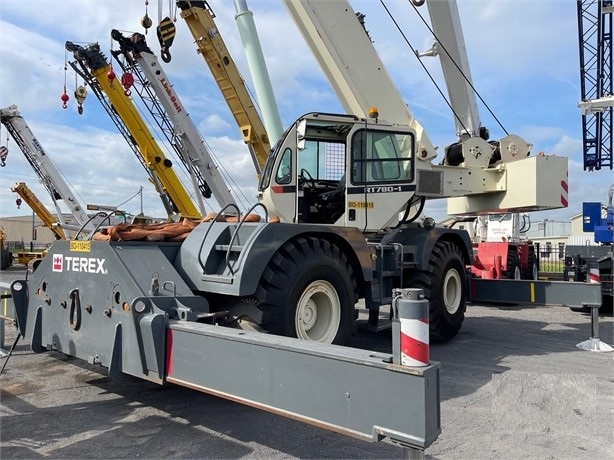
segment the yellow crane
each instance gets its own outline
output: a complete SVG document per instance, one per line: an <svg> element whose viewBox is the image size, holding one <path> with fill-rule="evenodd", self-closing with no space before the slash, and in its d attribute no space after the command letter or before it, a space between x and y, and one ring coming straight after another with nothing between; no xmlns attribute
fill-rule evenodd
<svg viewBox="0 0 614 460"><path fill-rule="evenodd" d="M24 182L19 182L12 187L11 191L18 194L23 200L41 220L44 226L50 228L56 239L65 240L66 236L63 229L57 225L57 220L32 191L27 186Z"/></svg>
<svg viewBox="0 0 614 460"><path fill-rule="evenodd" d="M214 21L215 15L206 1L178 1L177 5L181 10L181 16L185 21L193 36L197 47L197 52L203 56L233 115L238 125L244 142L249 146L257 173L261 174L271 147L265 126L258 112L243 80L220 34Z"/></svg>
<svg viewBox="0 0 614 460"><path fill-rule="evenodd" d="M107 111L111 116L113 111L119 115L124 126L128 129L131 138L138 147L138 153L142 158L142 163L148 171L151 171L162 188L162 192L168 196L172 206L172 212L180 214L180 217L195 218L202 218L200 213L173 169L171 160L166 157L159 146L122 85L116 78L112 68L101 51L99 44L92 44L86 47L66 42L66 49L74 53L76 63L80 64L80 68L72 66L92 86L101 103L105 97L95 90L100 89L107 97L112 109ZM173 217L169 212L169 217Z"/></svg>

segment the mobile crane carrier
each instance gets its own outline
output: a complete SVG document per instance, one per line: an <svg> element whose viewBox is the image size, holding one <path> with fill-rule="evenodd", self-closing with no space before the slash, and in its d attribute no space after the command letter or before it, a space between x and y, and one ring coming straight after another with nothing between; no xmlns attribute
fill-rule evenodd
<svg viewBox="0 0 614 460"><path fill-rule="evenodd" d="M437 152L400 98L356 15L347 2L312 2L326 26L310 20L303 23L324 40L332 28L347 40L341 45L322 47L339 53L330 61L351 77L335 78L336 83L360 79L360 87L344 93L356 102L349 114L308 113L291 124L268 155L259 185L262 210L281 217L281 222L212 222L199 224L182 243L152 241L136 242L114 241L57 242L31 278L14 282L11 288L20 330L35 352L55 350L107 367L114 378L124 373L159 383L176 383L260 407L363 438L379 439L386 436L404 445L424 447L437 435L439 414L431 390L439 388L436 380L425 380L433 368L402 370L378 356L368 360L356 350L330 345L346 343L355 326L357 300L362 298L376 324L380 306L392 303L393 288L421 287L430 302L431 337L445 341L454 337L462 326L468 294L465 266L473 260L471 242L467 232L435 227L433 219L418 220L425 198L455 197L453 204L458 214L478 214L508 209L511 213L566 206L567 159L548 155L528 157L530 145L516 136L508 136L493 145L474 133L451 146L444 164L432 164ZM104 80L105 62L77 47L76 54ZM258 334L219 325L234 325L247 318L269 334ZM390 123L369 108L377 103ZM309 2L292 2L287 5L301 7ZM393 407L388 405L391 394L396 395ZM364 382L376 382L376 391Z"/></svg>
<svg viewBox="0 0 614 460"><path fill-rule="evenodd" d="M115 309L132 311L135 298L153 296L179 318L196 319L203 313L213 316L219 324L235 325L245 320L270 333L326 343L345 344L355 327L357 301L362 298L369 310L371 326L378 327L380 306L391 303L393 288L421 287L430 301L430 331L434 340L449 340L459 332L469 297L465 267L472 262L472 246L467 232L435 227L432 219L417 220L425 198L455 197L457 212L465 215L504 209L516 211L557 208L566 205L566 158L543 155L527 157L529 144L512 134L494 145L473 134L449 148L447 164L433 165L436 152L423 130L409 112L388 75L362 25L347 2L315 2L310 7L323 23L308 19L304 24L315 29L317 37L331 37L336 33L347 42L320 47L321 52L335 50L340 54L329 61L351 76L334 80L341 86L342 81L358 81L360 86L343 92L355 115L310 113L292 123L269 154L259 185L262 209L281 218L281 223L219 222L198 225L182 244L105 242L79 246L86 254L75 252L77 247L58 243L53 248L56 264L43 264L40 268L54 278L68 270L72 278L30 280L30 302L44 301L97 305L111 313ZM113 88L106 77L110 67L97 46L83 47L67 44L76 57L114 98L114 107L121 112L126 96L120 88ZM395 122L383 121L368 106L378 100ZM99 352L101 364L109 366L114 344L106 344L106 353ZM59 318L43 325L41 332L61 325L64 312L54 310ZM101 319L116 326L122 322L122 312ZM66 299L67 283L80 292ZM96 261L83 270L74 260ZM310 2L290 2L288 7L300 7ZM152 288L161 283L173 291ZM55 294L44 293L39 282ZM85 283L92 287L86 291L78 288ZM514 184L523 182L522 194ZM127 271L132 276L116 277ZM110 276L115 282L101 282ZM526 180L531 175L541 180Z"/></svg>

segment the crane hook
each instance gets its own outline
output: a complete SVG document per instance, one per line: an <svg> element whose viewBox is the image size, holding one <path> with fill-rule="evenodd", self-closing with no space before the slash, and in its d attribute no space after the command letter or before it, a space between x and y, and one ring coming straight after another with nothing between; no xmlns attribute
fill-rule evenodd
<svg viewBox="0 0 614 460"><path fill-rule="evenodd" d="M82 106L84 101L87 96L87 91L85 87L84 86L80 86L75 90L74 95L77 101L78 107L78 113L81 114L83 113L83 106Z"/></svg>
<svg viewBox="0 0 614 460"><path fill-rule="evenodd" d="M167 63L171 61L171 55L169 50L173 42L176 32L176 28L172 20L168 17L165 17L160 23L157 28L157 35L161 48L161 56L163 61Z"/></svg>
<svg viewBox="0 0 614 460"><path fill-rule="evenodd" d="M5 146L0 146L0 166L3 167L6 165L6 161L8 154L8 148Z"/></svg>
<svg viewBox="0 0 614 460"><path fill-rule="evenodd" d="M66 109L67 107L67 102L68 102L70 98L67 93L66 90L66 88L64 88L64 91L62 95L61 94L62 108Z"/></svg>
<svg viewBox="0 0 614 460"><path fill-rule="evenodd" d="M134 79L133 75L129 72L127 72L122 75L121 80L122 86L123 86L125 90L124 92L126 96L130 96L131 92L130 89L134 84Z"/></svg>

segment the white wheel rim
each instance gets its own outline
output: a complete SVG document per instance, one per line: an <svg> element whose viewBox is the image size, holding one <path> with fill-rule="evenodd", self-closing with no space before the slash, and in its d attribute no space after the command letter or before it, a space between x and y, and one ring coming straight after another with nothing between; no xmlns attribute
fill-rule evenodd
<svg viewBox="0 0 614 460"><path fill-rule="evenodd" d="M453 269L446 273L443 283L443 297L444 305L448 313L452 314L456 313L460 306L462 293L462 284L460 275L457 270Z"/></svg>
<svg viewBox="0 0 614 460"><path fill-rule="evenodd" d="M534 280L538 280L539 275L537 267L537 264L533 264L532 269L532 279Z"/></svg>
<svg viewBox="0 0 614 460"><path fill-rule="evenodd" d="M514 278L512 279L518 280L522 279L522 275L521 272L520 267L516 266L514 269Z"/></svg>
<svg viewBox="0 0 614 460"><path fill-rule="evenodd" d="M338 294L332 285L326 281L322 280L312 282L305 290L298 301L295 317L295 328L298 339L327 343L332 343L338 331L341 317L341 304Z"/></svg>

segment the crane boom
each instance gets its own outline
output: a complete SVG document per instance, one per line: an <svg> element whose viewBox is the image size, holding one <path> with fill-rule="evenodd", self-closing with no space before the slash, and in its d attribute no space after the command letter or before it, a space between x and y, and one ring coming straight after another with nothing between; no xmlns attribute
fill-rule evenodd
<svg viewBox="0 0 614 460"><path fill-rule="evenodd" d="M159 146L155 141L149 129L129 97L125 93L120 84L107 76L112 69L107 61L98 44L94 44L84 47L66 41L66 49L74 53L75 59L83 65L83 71L89 69L92 75L108 98L113 108L119 115L139 147L138 151L144 160L144 165L154 173L171 200L175 211L183 217L200 219L201 215L172 168L172 162L166 158Z"/></svg>
<svg viewBox="0 0 614 460"><path fill-rule="evenodd" d="M244 141L249 147L257 173L261 174L269 151L271 147L265 126L256 109L255 105L239 72L220 34L214 21L215 15L206 1L178 1L177 5L181 10L181 16L185 21L193 36L198 48L197 52L203 56L235 119Z"/></svg>
<svg viewBox="0 0 614 460"><path fill-rule="evenodd" d="M124 37L118 30L112 30L111 35L120 45L120 52L125 56L129 63L137 63L138 69L134 64L131 68L136 71L140 70L143 75L143 81L151 87L164 109L165 114L171 121L173 128L173 136L178 140L172 144L176 146L187 167L196 172L199 182L199 187L213 194L219 205L224 208L229 204L236 204L227 185L219 174L218 169L197 128L179 98L158 59L147 45L144 35L136 33L129 37Z"/></svg>
<svg viewBox="0 0 614 460"><path fill-rule="evenodd" d="M42 183L49 193L57 210L58 221L63 228L76 231L83 227L88 232L93 231L98 221L97 219L91 219L81 205L68 185L63 178L60 172L40 143L36 138L15 105L0 109L0 120L16 142ZM72 225L64 219L58 200L62 200L68 208L74 219Z"/></svg>
<svg viewBox="0 0 614 460"><path fill-rule="evenodd" d="M584 170L593 171L608 168L612 170L614 166L614 139L612 135L612 131L614 124L614 100L612 96L614 89L612 45L613 19L612 15L614 8L610 0L577 0L577 7L579 43L581 102L578 104L582 111L583 163Z"/></svg>
<svg viewBox="0 0 614 460"><path fill-rule="evenodd" d="M18 194L41 220L44 226L49 228L57 239L65 240L66 236L64 230L56 225L57 221L50 212L24 182L20 182L11 188L11 191Z"/></svg>
<svg viewBox="0 0 614 460"><path fill-rule="evenodd" d="M458 139L463 139L480 136L480 118L474 89L472 83L471 71L467 54L458 8L456 2L440 1L426 1L436 41L427 55L438 55L442 68L454 117Z"/></svg>
<svg viewBox="0 0 614 460"><path fill-rule="evenodd" d="M379 220L384 226L393 223L397 213L408 208L414 195L423 198L448 198L448 214L482 214L504 210L527 211L567 206L567 159L551 157L546 168L544 158L527 158L532 146L517 135L508 135L497 142L490 142L473 132L480 127L462 130L460 140L446 147L443 161L437 165L431 163L437 154L424 129L413 116L384 66L364 26L364 15L355 13L348 1L284 0L285 5L346 110L352 115L368 118L371 106L376 106L383 119L397 126L407 126L415 131L416 155L416 189L403 194L397 198L398 207L392 204L392 197L387 201L392 211L387 221L384 215ZM457 75L452 83L451 94L455 94L460 106L471 120L477 120L477 110L470 110L469 87L460 91ZM460 35L460 23L452 7L447 10L433 10L438 21L447 16L447 25L442 22L443 27L458 27L456 31L443 34L448 42ZM535 177L544 168L549 169L556 186L546 190ZM535 188L527 192L511 186L515 183L525 182L528 172L534 175ZM463 46L456 46L460 59ZM371 224L378 226L372 218Z"/></svg>
<svg viewBox="0 0 614 460"><path fill-rule="evenodd" d="M346 1L319 2L284 0L284 4L326 76L347 113L362 117L369 117L369 108L375 105L380 113L388 122L409 126L416 131L418 150L424 152L425 157L432 158L436 156L436 151L424 129L413 115L393 82L373 45L367 32L361 24L360 19Z"/></svg>

